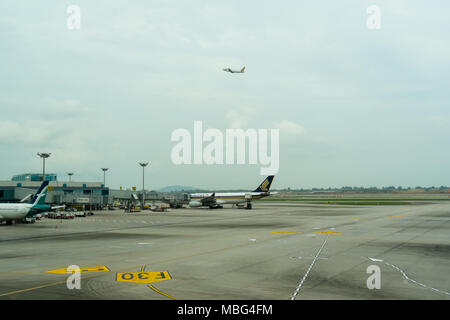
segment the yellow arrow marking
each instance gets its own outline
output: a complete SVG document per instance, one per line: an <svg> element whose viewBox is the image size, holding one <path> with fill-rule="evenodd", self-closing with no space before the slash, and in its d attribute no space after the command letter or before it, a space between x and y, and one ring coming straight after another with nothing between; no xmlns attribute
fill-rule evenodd
<svg viewBox="0 0 450 320"><path fill-rule="evenodd" d="M111 271L105 266L97 266L95 267L80 267L80 273L97 272L102 272ZM61 269L56 269L45 271L45 273L60 274L68 274L67 268L59 268Z"/></svg>
<svg viewBox="0 0 450 320"><path fill-rule="evenodd" d="M168 280L172 279L168 271L156 271L152 272L136 272L116 273L116 281L121 282L143 283L145 284L162 281Z"/></svg>

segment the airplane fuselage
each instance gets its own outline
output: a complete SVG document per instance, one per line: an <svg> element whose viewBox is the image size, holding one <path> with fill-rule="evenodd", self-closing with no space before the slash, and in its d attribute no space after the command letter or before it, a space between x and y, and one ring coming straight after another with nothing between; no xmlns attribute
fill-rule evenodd
<svg viewBox="0 0 450 320"><path fill-rule="evenodd" d="M214 197L216 200L217 204L221 205L226 204L243 204L250 200L259 199L270 195L270 192L241 192L237 193L215 193ZM191 199L190 206L209 206L207 205L201 205L201 200L212 196L213 193L195 193L190 195Z"/></svg>
<svg viewBox="0 0 450 320"><path fill-rule="evenodd" d="M244 67L240 70L233 70L230 68L223 68L223 72L224 71L232 73L244 73L245 67Z"/></svg>
<svg viewBox="0 0 450 320"><path fill-rule="evenodd" d="M33 197L32 202L34 203L12 203L0 204L0 222L4 221L8 224L12 224L13 221L19 221L25 218L34 216L35 214L47 211L52 207L44 204L48 187L49 181L44 181L38 190L38 193Z"/></svg>
<svg viewBox="0 0 450 320"><path fill-rule="evenodd" d="M33 206L32 204L17 204L13 203L11 204L0 204L0 221L5 221L20 220L26 217L28 213L29 213Z"/></svg>

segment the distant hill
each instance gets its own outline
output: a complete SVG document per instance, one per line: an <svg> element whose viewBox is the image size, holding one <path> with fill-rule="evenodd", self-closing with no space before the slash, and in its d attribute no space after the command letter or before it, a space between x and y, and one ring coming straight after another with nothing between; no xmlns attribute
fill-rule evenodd
<svg viewBox="0 0 450 320"><path fill-rule="evenodd" d="M174 186L168 186L157 190L157 192L181 192L183 191L190 192L199 190L200 189L188 186L172 185Z"/></svg>

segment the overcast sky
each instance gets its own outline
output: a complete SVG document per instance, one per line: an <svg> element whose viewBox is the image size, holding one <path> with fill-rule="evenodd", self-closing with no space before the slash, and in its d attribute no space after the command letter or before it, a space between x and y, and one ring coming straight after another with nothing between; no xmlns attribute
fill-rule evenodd
<svg viewBox="0 0 450 320"><path fill-rule="evenodd" d="M450 185L449 161L450 157L450 3L446 1L244 1L55 1L31 1L3 0L0 4L0 151L1 157L0 180L10 180L13 174L42 171L42 162L35 154L40 151L53 153L47 164L47 172L58 173L60 181L67 179L66 172L75 172L73 180L100 181L104 178L100 167L108 167L107 184L112 188L141 186L141 169L136 162L146 160L152 163L146 170L146 188L155 189L174 184L214 189L233 188L254 188L261 182L260 165L173 165L169 154L176 143L169 140L174 129L183 128L193 132L194 120L202 120L204 128L280 129L280 167L273 188L295 188L357 186L431 186ZM375 3L381 10L381 30L368 30L366 9ZM77 4L81 10L81 30L67 29L67 6ZM238 69L245 65L245 74L231 74L221 71L226 66Z"/></svg>

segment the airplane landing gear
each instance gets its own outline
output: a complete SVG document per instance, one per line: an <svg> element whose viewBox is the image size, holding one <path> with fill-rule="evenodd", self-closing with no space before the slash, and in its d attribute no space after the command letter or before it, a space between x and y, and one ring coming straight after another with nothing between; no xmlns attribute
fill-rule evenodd
<svg viewBox="0 0 450 320"><path fill-rule="evenodd" d="M252 196L250 193L245 195L246 203L246 209L252 209Z"/></svg>

